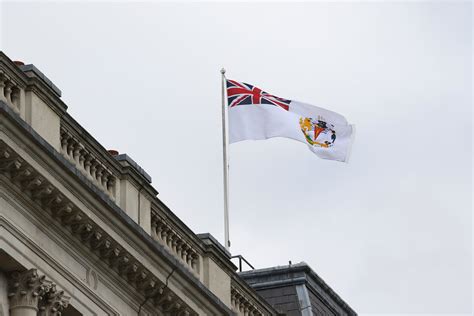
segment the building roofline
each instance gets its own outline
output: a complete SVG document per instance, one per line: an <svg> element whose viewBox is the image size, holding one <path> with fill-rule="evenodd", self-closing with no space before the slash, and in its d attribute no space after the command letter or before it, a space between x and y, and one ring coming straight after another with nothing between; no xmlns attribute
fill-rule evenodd
<svg viewBox="0 0 474 316"><path fill-rule="evenodd" d="M61 91L40 71L33 65L23 65L19 66L12 61L4 52L0 50L0 64L4 65L7 70L9 75L13 75L16 79L15 82L23 88L35 91L40 98L45 101L52 110L60 116L67 112L67 105L60 99ZM1 69L0 72L4 72Z"/></svg>
<svg viewBox="0 0 474 316"><path fill-rule="evenodd" d="M253 295L257 294L247 283L238 276L235 265L229 260L230 254L211 234L197 235L162 201L156 196L158 193L151 184L151 176L142 169L135 161L125 154L113 156L83 127L67 112L67 105L60 99L61 91L37 68L33 65L19 65L13 61L0 50L0 66L5 66L5 70L21 88L34 93L44 101L46 105L58 115L62 129L64 125L73 136L77 137L87 145L94 155L97 155L101 163L107 163L107 167L114 171L120 180L125 178L135 185L143 185L150 198L152 212L158 209L196 246L198 250L207 253L217 261L231 277L237 279L240 285ZM176 265L176 271L185 278L190 280L190 286L202 290L204 298L208 295L210 303L224 314L235 314L193 274L185 267L181 261L158 242L137 223L130 218L112 199L87 177L72 163L59 152L5 102L0 101L0 115L8 119L28 139L38 146L37 152L44 152L67 173L81 186L85 188L98 203L111 211L111 215L118 219L117 223L122 223L124 228L133 231L131 235L144 242L144 247L148 247L154 252L160 255L166 263L172 267ZM262 308L271 314L275 312L272 306L263 300L256 303L261 304Z"/></svg>
<svg viewBox="0 0 474 316"><path fill-rule="evenodd" d="M100 156L109 163L111 167L115 168L122 176L128 174L132 176L137 183L146 183L145 188L154 199L158 193L151 183L151 177L129 156L124 154L118 156L126 155L118 161L117 156L112 156L103 145L73 118L69 113L65 112L61 117L62 123L71 128L77 133L92 147L99 152ZM121 161L126 162L129 166L124 165Z"/></svg>
<svg viewBox="0 0 474 316"><path fill-rule="evenodd" d="M48 86L56 93L58 97L61 97L62 93L60 89L45 75L33 64L29 64L25 65L20 65L19 67L22 71L26 73L31 71L33 73L38 77Z"/></svg>
<svg viewBox="0 0 474 316"><path fill-rule="evenodd" d="M108 208L112 215L116 216L122 223L150 249L161 256L167 263L176 269L176 271L188 280L190 284L202 291L207 298L219 309L229 315L233 315L232 311L214 294L189 271L183 265L178 259L168 252L146 232L140 225L135 222L103 192L99 189L87 178L80 172L45 140L30 126L17 115L7 104L0 100L0 115L4 115L12 121L26 134L43 150L48 153L50 157L85 187L99 200Z"/></svg>
<svg viewBox="0 0 474 316"><path fill-rule="evenodd" d="M231 256L231 253L220 243L218 241L212 234L208 233L198 233L197 236L198 237L202 240L209 240L212 245L218 249L222 256L227 257L229 260Z"/></svg>
<svg viewBox="0 0 474 316"><path fill-rule="evenodd" d="M126 162L134 168L135 168L138 173L142 176L150 183L152 182L152 179L150 175L141 167L129 156L126 154L120 154L116 156L115 155L115 159L120 162L124 161L125 162Z"/></svg>
<svg viewBox="0 0 474 316"><path fill-rule="evenodd" d="M302 272L305 274L305 277L297 277L285 280L271 281L262 283L254 288L269 287L276 287L285 284L299 284L310 283L310 280L314 282L327 292L327 294L338 304L353 315L358 315L334 290L314 271L311 268L306 262L301 262L296 264L271 267L269 268L257 269L241 272L238 274L244 279L248 279L260 277L279 275Z"/></svg>

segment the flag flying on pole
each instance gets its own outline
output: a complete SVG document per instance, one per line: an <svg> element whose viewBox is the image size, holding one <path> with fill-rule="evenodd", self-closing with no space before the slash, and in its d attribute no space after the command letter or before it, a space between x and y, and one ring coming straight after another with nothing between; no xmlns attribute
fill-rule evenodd
<svg viewBox="0 0 474 316"><path fill-rule="evenodd" d="M229 144L245 140L260 140L275 137L281 137L290 138L307 144L310 150L320 158L346 162L348 161L350 149L355 128L340 114L315 106L274 96L252 85L227 79L226 82L227 88L229 131Z"/></svg>

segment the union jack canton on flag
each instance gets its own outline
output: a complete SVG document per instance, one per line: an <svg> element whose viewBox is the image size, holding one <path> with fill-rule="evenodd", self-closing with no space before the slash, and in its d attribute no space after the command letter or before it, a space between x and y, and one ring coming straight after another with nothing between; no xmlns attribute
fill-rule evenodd
<svg viewBox="0 0 474 316"><path fill-rule="evenodd" d="M273 105L278 106L287 111L289 110L289 105L291 101L286 99L280 98L263 91L259 88L252 85L246 83L242 83L232 80L227 80L227 89L228 103L229 107L232 107L245 104L269 104Z"/></svg>

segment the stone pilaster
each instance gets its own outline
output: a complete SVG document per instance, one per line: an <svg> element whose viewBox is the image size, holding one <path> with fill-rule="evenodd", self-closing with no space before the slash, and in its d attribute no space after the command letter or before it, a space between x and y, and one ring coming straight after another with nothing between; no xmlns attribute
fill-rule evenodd
<svg viewBox="0 0 474 316"><path fill-rule="evenodd" d="M45 281L45 276L39 276L36 269L33 269L22 272L12 272L9 281L9 289L8 294L10 309L10 316L36 316L38 311L38 303L40 296L47 291L50 286L49 282Z"/></svg>

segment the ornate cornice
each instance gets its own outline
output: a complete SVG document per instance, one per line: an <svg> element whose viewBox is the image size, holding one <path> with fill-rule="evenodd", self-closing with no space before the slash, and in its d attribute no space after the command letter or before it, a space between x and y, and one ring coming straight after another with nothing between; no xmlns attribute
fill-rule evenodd
<svg viewBox="0 0 474 316"><path fill-rule="evenodd" d="M177 270L198 294L197 300L208 299L210 310L218 310L223 315L231 314L231 310L199 281L199 263L203 254L207 252L207 247L174 213L155 196L151 199L153 209L172 227L175 238L164 238L168 250L172 249L171 255L160 246L121 210L113 200L113 177L119 167L113 157L108 157L105 149L92 138L94 146L82 148L76 141L79 137L82 141L90 136L71 118L70 123L81 128L64 138L63 154L59 153L43 139L4 102L0 100L0 126L5 117L8 122L4 131L18 141L23 137L36 146L34 152L49 157L40 164L57 163L59 168L64 171L81 186L95 198L92 205L97 203L109 210L111 215L133 233L136 238L159 255L169 267L178 266ZM0 139L0 175L6 176L7 184L11 183L35 203L77 240L128 283L135 287L137 293L147 297L162 287L163 283L116 240L109 235L81 209L61 193L60 189L50 182L27 162L4 141ZM154 298L155 306L159 309L173 310L173 312L192 315L197 314L179 298L177 294L170 290L165 299L160 299L160 294ZM106 174L102 171L97 178L77 167L77 162L88 172L85 163L86 156L85 149L98 153L98 157L107 156L102 162ZM65 133L64 119L70 116L62 112L61 121L62 132ZM118 168L107 169L110 161ZM29 78L27 82L37 81L37 78ZM99 211L98 216L103 219L104 214ZM100 182L103 187L99 189L96 182ZM263 309L270 312L265 314L272 314L272 309ZM69 151L72 154L68 157L64 153ZM147 189L150 196L155 193ZM252 291L249 287L243 292ZM75 138L71 143L71 135ZM0 62L2 56L0 51Z"/></svg>
<svg viewBox="0 0 474 316"><path fill-rule="evenodd" d="M47 180L42 176L4 142L0 139L0 173L9 178L11 183L18 187L22 192L40 205L42 209L46 210L48 215L56 220L92 252L123 278L139 292L147 297L151 295L155 297L153 301L156 308L163 310L173 310L176 314L181 313L192 315L197 315L177 294L168 289L164 294L160 295L159 290L164 288L164 284L138 261L135 257L90 219L88 215L83 212L61 193ZM11 292L13 298L25 299L38 301L38 286L35 282L37 275L33 274L21 284L22 279L18 279L18 287L22 284L31 284L32 291L31 295L15 296L15 292ZM54 293L54 299L59 297ZM56 315L51 313L43 315Z"/></svg>
<svg viewBox="0 0 474 316"><path fill-rule="evenodd" d="M0 229L4 229L8 234L0 235L0 247L2 243L9 244L9 242L16 239L23 245L26 245L33 252L36 257L42 258L45 264L60 274L68 282L73 285L75 289L85 294L89 299L93 300L96 305L108 315L119 315L119 313L108 303L101 298L97 296L95 292L96 288L92 288L88 279L85 283L75 275L68 267L63 265L45 249L39 245L19 227L7 218L0 214ZM40 225L39 228L45 231L51 228L56 234L61 228L54 225L54 229L51 225L51 220L48 218L40 218L41 214L35 214L30 212L35 207L34 203L28 202L28 210L23 213L28 219ZM59 231L59 234L50 235L52 242L64 248L70 245L71 238L64 238ZM88 266L87 257L81 252L77 253L74 251L69 253L77 262L84 266ZM108 287L119 286L125 285L114 277L112 281L103 279L100 280ZM0 190L0 197L10 203L15 203L15 197L5 193ZM129 297L124 297L121 293L117 293L124 301L131 305L134 304ZM5 178L0 176L0 181ZM20 193L16 191L15 195Z"/></svg>
<svg viewBox="0 0 474 316"><path fill-rule="evenodd" d="M0 90L5 83L5 89L13 89L10 94L10 98L0 99L0 112L2 112L2 102L18 113L18 108L14 106L16 102L17 86L24 90L23 92L32 91L46 103L60 117L60 148L61 162L67 164L66 169L77 175L88 188L99 195L98 200L113 208L120 205L117 192L120 186L120 181L125 179L140 190L151 203L152 212L154 219L151 224L153 236L181 265L198 280L202 271L202 256L211 256L227 274L235 274L231 264L226 264L228 258L219 252L209 251L209 247L201 241L187 225L183 222L156 196L158 192L150 184L151 179L145 175L132 163L118 160L109 154L105 148L76 121L66 111L67 107L61 100L57 90L41 72L32 65L18 67L4 54L0 51L0 67L8 77L15 80L0 81ZM86 228L71 223L76 222L81 215L73 214L73 209L63 205L64 210L54 211L54 216L70 228L74 227L78 231ZM45 196L51 195L52 188L40 184L44 179L39 178L29 185L34 186L40 186L42 191L36 193L34 199L41 199ZM14 114L12 118L9 110L10 117L30 133L35 134L34 130L30 126L19 121ZM28 179L30 170L22 170L22 174L18 175L20 182L22 177ZM49 145L41 138L40 145ZM56 156L57 152L47 152L52 156ZM192 285L201 288L202 283ZM38 142L38 137L33 135L33 139ZM158 230L165 226L165 231ZM176 260L171 260L173 265ZM82 233L74 233L81 236Z"/></svg>
<svg viewBox="0 0 474 316"><path fill-rule="evenodd" d="M159 278L143 266L138 259L125 250L120 243L104 232L100 225L92 221L89 215L80 210L78 206L61 194L60 189L47 180L37 171L27 163L4 141L0 139L0 146L3 150L0 154L0 168L0 174L7 176L6 183L14 183L16 187L25 192L24 196L29 198L54 219L72 236L100 258L102 262L112 269L130 285L130 279L138 295L147 295L146 286L154 289L162 283ZM105 221L105 210L108 218L113 217L113 221L120 224L120 233L127 232L140 246L151 250L150 255L154 257L158 256L169 269L176 268L176 272L187 282L186 292L199 301L206 301L210 304L202 307L206 309L219 311L221 315L232 314L231 310L214 294L174 256L157 242L136 223L105 194L58 152L42 138L7 105L0 100L0 129L3 125L3 132L17 142L22 140L17 137L26 137L28 150L34 156L49 157L40 163L48 169L54 165L65 172L80 188L92 195L83 196L89 205L93 205L97 216ZM18 177L22 181L12 181ZM195 313L191 309L189 314ZM57 173L56 176L63 177Z"/></svg>

